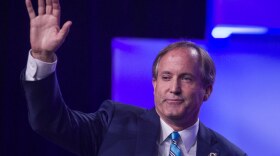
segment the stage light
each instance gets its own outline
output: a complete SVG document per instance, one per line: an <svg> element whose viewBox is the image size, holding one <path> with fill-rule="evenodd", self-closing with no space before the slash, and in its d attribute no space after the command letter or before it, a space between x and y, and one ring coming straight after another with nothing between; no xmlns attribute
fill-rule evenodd
<svg viewBox="0 0 280 156"><path fill-rule="evenodd" d="M268 29L264 27L252 26L237 26L221 25L217 25L212 31L212 33L211 33L214 38L227 38L231 36L233 34L266 34L268 31Z"/></svg>

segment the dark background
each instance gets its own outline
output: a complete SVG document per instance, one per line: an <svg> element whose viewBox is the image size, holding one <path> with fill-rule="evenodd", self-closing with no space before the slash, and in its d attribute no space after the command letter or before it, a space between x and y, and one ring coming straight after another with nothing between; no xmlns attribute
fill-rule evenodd
<svg viewBox="0 0 280 156"><path fill-rule="evenodd" d="M57 70L58 77L66 103L72 108L86 112L92 112L96 110L104 99L110 99L111 77L111 39L114 37L138 37L161 38L180 38L184 39L193 38L204 38L206 20L206 0L151 0L147 1L143 0L121 0L117 1L101 0L61 0L62 13L61 24L70 19L73 23L70 32L63 46L59 49L57 53L59 60ZM29 18L25 6L24 0L6 0L0 2L0 75L0 156L71 156L72 154L51 143L32 131L28 123L28 116L26 104L20 82L20 75L26 64L28 52L30 48L29 39ZM34 0L34 9L36 5Z"/></svg>

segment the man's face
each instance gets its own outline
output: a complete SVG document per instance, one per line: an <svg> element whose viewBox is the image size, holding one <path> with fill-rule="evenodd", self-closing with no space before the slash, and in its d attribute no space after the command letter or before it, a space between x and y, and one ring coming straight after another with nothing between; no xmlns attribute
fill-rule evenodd
<svg viewBox="0 0 280 156"><path fill-rule="evenodd" d="M156 110L160 117L165 121L178 122L182 124L187 124L187 122L191 122L196 121L198 116L201 104L210 96L206 94L210 93L203 87L201 75L200 70L200 66L198 62L198 54L195 49L189 48L178 48L169 52L162 57L158 65L157 70L158 72L157 79L153 79L154 95L156 107Z"/></svg>

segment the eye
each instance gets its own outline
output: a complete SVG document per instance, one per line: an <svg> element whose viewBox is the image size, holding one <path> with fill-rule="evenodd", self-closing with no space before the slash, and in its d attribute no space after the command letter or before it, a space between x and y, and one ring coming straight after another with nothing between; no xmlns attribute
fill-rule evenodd
<svg viewBox="0 0 280 156"><path fill-rule="evenodd" d="M184 76L183 75L182 80L186 82L191 82L193 79L189 76Z"/></svg>
<svg viewBox="0 0 280 156"><path fill-rule="evenodd" d="M161 79L164 81L169 81L171 78L171 76L167 74L165 74L161 76Z"/></svg>

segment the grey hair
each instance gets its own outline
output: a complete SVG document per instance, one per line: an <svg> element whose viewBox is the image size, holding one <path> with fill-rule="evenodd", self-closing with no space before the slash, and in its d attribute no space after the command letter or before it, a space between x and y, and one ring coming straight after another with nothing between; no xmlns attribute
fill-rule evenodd
<svg viewBox="0 0 280 156"><path fill-rule="evenodd" d="M153 63L152 70L152 76L154 80L156 80L158 76L158 66L161 59L164 55L171 51L175 49L182 48L191 48L195 49L198 53L199 57L200 68L200 72L202 77L202 81L205 87L206 86L213 85L215 81L216 71L215 65L214 62L207 51L201 47L194 43L189 41L178 41L180 42L176 42L169 45L159 52L155 59Z"/></svg>

